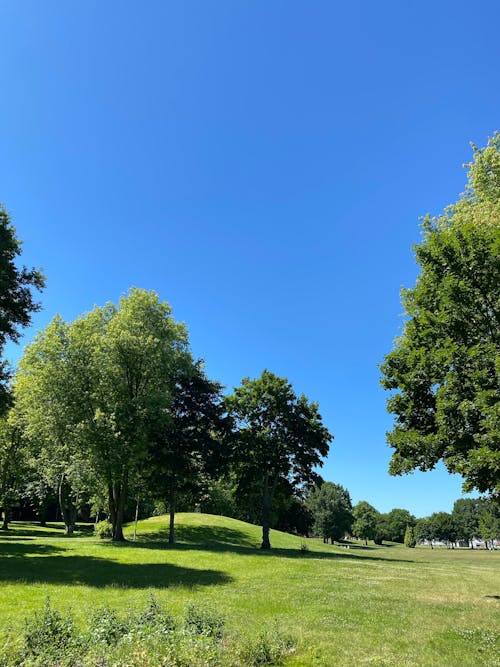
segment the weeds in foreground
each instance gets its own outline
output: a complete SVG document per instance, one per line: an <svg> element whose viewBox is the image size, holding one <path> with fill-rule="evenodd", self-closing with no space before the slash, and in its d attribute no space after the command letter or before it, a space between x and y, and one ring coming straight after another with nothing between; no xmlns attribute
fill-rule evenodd
<svg viewBox="0 0 500 667"><path fill-rule="evenodd" d="M236 638L227 632L224 619L212 608L189 603L183 617L177 619L151 595L145 608L122 616L108 606L96 608L83 629L76 626L71 612L64 614L54 609L48 598L42 611L27 619L22 637L8 637L0 651L0 667L250 667L281 665L285 657L293 651L294 643L290 638L282 636L277 627L262 632L256 637Z"/></svg>

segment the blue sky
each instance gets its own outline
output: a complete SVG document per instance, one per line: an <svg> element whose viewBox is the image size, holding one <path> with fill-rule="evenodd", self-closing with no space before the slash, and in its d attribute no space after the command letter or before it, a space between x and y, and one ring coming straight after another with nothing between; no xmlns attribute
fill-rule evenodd
<svg viewBox="0 0 500 667"><path fill-rule="evenodd" d="M325 423L336 436L322 475L348 487L354 502L364 498L383 511L404 506L419 516L450 508L461 493L461 481L441 470L393 479L386 473L391 451L385 444L385 432L391 425L377 369L402 324L399 288L413 284L418 271L410 248L419 237L419 215L439 212L463 191L466 177L462 164L471 160L470 140L482 146L500 123L498 2L321 2L221 0L78 2L4 0L0 6L0 196L24 241L23 262L43 267L47 277L42 310L23 340L24 344L58 312L69 321L96 304L117 300L131 285L156 290L188 326L194 354L205 358L209 374L231 389L245 376L258 376L264 367L289 378L296 390L319 402ZM21 349L9 345L8 354L15 363Z"/></svg>

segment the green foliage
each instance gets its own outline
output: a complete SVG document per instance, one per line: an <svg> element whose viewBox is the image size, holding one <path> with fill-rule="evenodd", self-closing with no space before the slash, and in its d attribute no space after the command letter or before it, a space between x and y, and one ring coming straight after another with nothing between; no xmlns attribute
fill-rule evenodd
<svg viewBox="0 0 500 667"><path fill-rule="evenodd" d="M411 526L407 526L404 537L404 545L409 548L415 548L416 544L416 540L415 529Z"/></svg>
<svg viewBox="0 0 500 667"><path fill-rule="evenodd" d="M455 501L453 508L452 515L453 522L458 540L470 541L479 535L479 519L481 507L481 501L477 499L466 498L462 498Z"/></svg>
<svg viewBox="0 0 500 667"><path fill-rule="evenodd" d="M169 410L169 419L155 432L148 445L148 457L150 464L147 469L148 486L157 494L167 499L171 518L169 541L174 543L174 514L179 493L195 493L199 496L210 478L214 478L221 468L227 466L228 455L227 444L231 430L232 422L224 413L221 385L208 379L204 371L202 361L191 365L180 366L175 376L175 385L171 393L171 402Z"/></svg>
<svg viewBox="0 0 500 667"><path fill-rule="evenodd" d="M201 607L192 603L189 603L186 610L185 621L186 629L190 632L199 635L203 635L220 639L223 633L225 622L222 616L213 609L208 607Z"/></svg>
<svg viewBox="0 0 500 667"><path fill-rule="evenodd" d="M239 428L235 444L235 470L240 491L244 493L249 489L259 489L262 497L262 521L263 531L262 548L270 548L269 533L271 511L276 491L280 483L289 482L293 490L318 481L319 477L315 471L315 467L322 466L323 458L327 455L332 437L322 423L317 404L311 402L303 395L297 396L288 380L278 377L265 369L260 377L253 380L246 378L226 400L226 406Z"/></svg>
<svg viewBox="0 0 500 667"><path fill-rule="evenodd" d="M404 290L402 295L406 318L403 332L382 367L384 387L393 392L388 401L388 410L396 415L395 425L387 438L394 451L390 466L390 474L403 474L416 469L429 470L442 459L449 471L463 475L465 490L500 493L500 156L500 134L496 133L484 149L474 148L474 161L469 166L469 182L466 193L440 217L423 219L423 241L414 249L422 271L413 289Z"/></svg>
<svg viewBox="0 0 500 667"><path fill-rule="evenodd" d="M434 537L434 539L448 543L454 543L457 539L457 531L453 517L451 514L444 512L438 512L432 514L429 518L431 529L431 533Z"/></svg>
<svg viewBox="0 0 500 667"><path fill-rule="evenodd" d="M276 626L270 629L264 629L254 638L248 640L240 654L241 664L247 667L259 667L269 665L281 665L283 659L293 652L295 643L290 637L284 636L278 630Z"/></svg>
<svg viewBox="0 0 500 667"><path fill-rule="evenodd" d="M414 526L416 521L415 517L407 510L404 509L394 508L389 513L381 515L379 521L379 529L384 535L384 539L396 542L403 543L407 526Z"/></svg>
<svg viewBox="0 0 500 667"><path fill-rule="evenodd" d="M113 535L113 525L107 520L103 520L105 521L100 521L95 525L94 529L96 536L102 539L111 539Z"/></svg>
<svg viewBox="0 0 500 667"><path fill-rule="evenodd" d="M78 646L78 640L73 620L70 614L64 615L52 608L49 597L47 598L42 613L37 613L26 620L23 641L23 652L26 657L40 658L48 660L56 660L59 656L72 651Z"/></svg>
<svg viewBox="0 0 500 667"><path fill-rule="evenodd" d="M310 494L307 499L307 504L312 514L314 521L314 533L326 539L337 540L341 540L351 531L353 523L352 504L348 490L340 485L329 482L325 482L320 487L316 487Z"/></svg>
<svg viewBox="0 0 500 667"><path fill-rule="evenodd" d="M377 536L377 530L380 514L375 508L365 501L359 501L352 511L354 522L352 528L353 535L359 538L367 540L370 539L375 539Z"/></svg>
<svg viewBox="0 0 500 667"><path fill-rule="evenodd" d="M122 526L124 510L130 488L140 488L149 444L154 434L168 422L173 393L180 369L191 364L185 327L173 320L168 304L160 302L156 293L133 288L128 295L121 298L118 306L110 303L79 318L70 325L56 317L27 349L20 363L15 385L16 406L24 420L27 437L33 442L50 482L67 486L75 496L82 489L98 489L108 497L110 519L113 525L113 539L123 539Z"/></svg>
<svg viewBox="0 0 500 667"><path fill-rule="evenodd" d="M26 466L26 452L23 440L21 436L21 428L15 417L14 411L12 409L0 418L0 507L3 511L3 528L7 529L11 510L21 494L22 479Z"/></svg>
<svg viewBox="0 0 500 667"><path fill-rule="evenodd" d="M39 310L40 306L33 298L33 289L42 290L46 281L40 271L33 268L29 269L24 266L20 268L16 265L16 259L21 255L21 242L16 236L16 231L4 207L0 203L0 411L4 410L9 401L8 381L10 377L9 369L1 358L7 340L18 342L20 335L20 330L28 326L31 321L31 314Z"/></svg>
<svg viewBox="0 0 500 667"><path fill-rule="evenodd" d="M190 603L183 619L175 619L151 595L145 608L122 616L113 608L106 606L95 609L84 627L77 626L71 612L62 613L53 609L48 598L43 611L35 614L26 620L22 641L10 647L8 655L0 649L0 664L30 667L117 667L139 667L143 665L168 665L172 667L240 667L251 665L277 665L282 663L282 658L291 651L294 642L284 637L275 629L262 632L256 637L224 638L224 619L211 609Z"/></svg>
<svg viewBox="0 0 500 667"><path fill-rule="evenodd" d="M489 499L481 501L479 521L479 534L486 544L489 542L493 543L495 539L500 539L500 505L494 500Z"/></svg>

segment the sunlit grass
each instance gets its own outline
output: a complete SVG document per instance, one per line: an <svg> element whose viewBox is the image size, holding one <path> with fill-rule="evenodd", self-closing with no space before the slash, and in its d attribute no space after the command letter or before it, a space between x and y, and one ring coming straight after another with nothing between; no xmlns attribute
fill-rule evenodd
<svg viewBox="0 0 500 667"><path fill-rule="evenodd" d="M351 544L349 549L272 531L273 552L260 552L260 528L224 517L196 514L180 514L177 518L177 545L167 545L167 517L156 517L139 523L137 543L113 544L94 539L92 534L81 530L75 538L63 537L61 528L54 523L43 529L30 524L13 524L13 530L0 536L0 622L16 630L28 614L40 608L48 594L55 608L71 608L82 621L94 607L105 603L124 611L144 602L151 590L176 613L180 613L191 599L217 607L224 615L231 630L249 634L276 621L283 630L297 638L297 650L287 664L294 665L500 665L500 552L437 549ZM125 532L130 540L134 529L129 526ZM307 543L307 551L301 551L302 543Z"/></svg>

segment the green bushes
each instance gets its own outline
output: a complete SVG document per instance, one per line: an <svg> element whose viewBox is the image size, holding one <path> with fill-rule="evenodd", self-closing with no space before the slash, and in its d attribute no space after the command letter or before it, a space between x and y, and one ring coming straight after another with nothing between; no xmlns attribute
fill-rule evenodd
<svg viewBox="0 0 500 667"><path fill-rule="evenodd" d="M408 525L405 532L404 539L404 545L409 548L415 548L416 544L416 538L415 531L413 527L413 526Z"/></svg>
<svg viewBox="0 0 500 667"><path fill-rule="evenodd" d="M112 525L109 521L106 520L98 522L95 526L95 535L101 539L111 539L113 535L113 529Z"/></svg>
<svg viewBox="0 0 500 667"><path fill-rule="evenodd" d="M0 667L137 667L163 665L170 667L244 667L282 664L282 659L293 649L293 641L281 636L277 629L264 632L256 637L237 638L227 633L224 619L210 607L188 604L183 617L176 618L152 596L143 609L121 616L113 609L107 606L95 609L84 628L76 626L71 612L62 613L53 609L48 598L42 612L26 620L23 637L15 639L9 637L0 651Z"/></svg>

